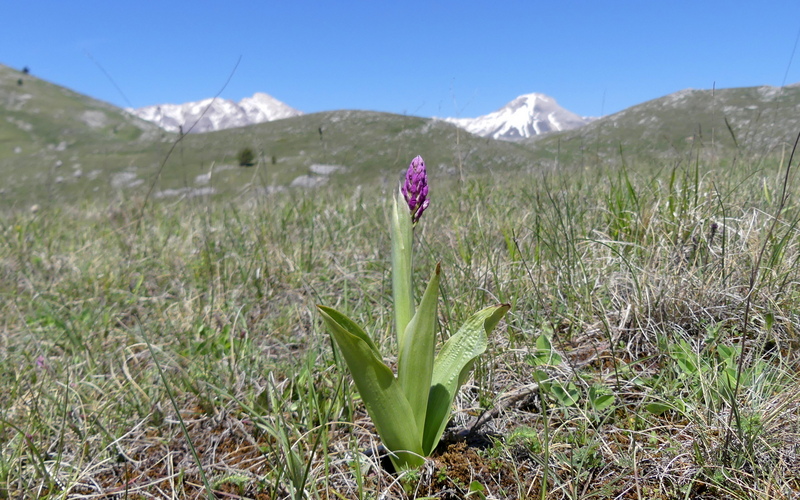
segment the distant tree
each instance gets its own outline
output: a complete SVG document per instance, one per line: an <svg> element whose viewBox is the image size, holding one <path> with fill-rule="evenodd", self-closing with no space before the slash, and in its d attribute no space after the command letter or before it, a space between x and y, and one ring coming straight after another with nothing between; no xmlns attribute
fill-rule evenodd
<svg viewBox="0 0 800 500"><path fill-rule="evenodd" d="M22 71L23 73L27 75L30 71L28 67L26 66L25 66Z"/></svg>
<svg viewBox="0 0 800 500"><path fill-rule="evenodd" d="M250 166L254 165L255 155L251 148L247 147L242 149L238 152L237 157L240 166Z"/></svg>
<svg viewBox="0 0 800 500"><path fill-rule="evenodd" d="M17 82L18 86L22 86L23 85L23 81L21 78L17 80Z"/></svg>

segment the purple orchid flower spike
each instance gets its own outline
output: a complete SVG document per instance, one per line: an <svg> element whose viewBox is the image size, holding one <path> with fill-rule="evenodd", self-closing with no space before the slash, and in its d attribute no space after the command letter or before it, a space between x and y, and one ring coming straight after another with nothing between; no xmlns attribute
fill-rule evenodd
<svg viewBox="0 0 800 500"><path fill-rule="evenodd" d="M404 185L402 187L402 193L408 204L411 214L413 223L417 223L425 209L429 206L430 201L427 197L428 193L427 175L424 161L421 156L417 156L412 161L407 171Z"/></svg>

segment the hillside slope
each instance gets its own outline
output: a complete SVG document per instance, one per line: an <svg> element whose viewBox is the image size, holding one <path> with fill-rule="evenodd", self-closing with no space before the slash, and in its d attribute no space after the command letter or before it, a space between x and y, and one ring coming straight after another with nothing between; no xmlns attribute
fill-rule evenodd
<svg viewBox="0 0 800 500"><path fill-rule="evenodd" d="M708 90L687 89L635 106L597 120L582 128L526 141L534 149L551 157L558 155L564 160L595 156L600 159L620 156L670 158L700 151L709 156L742 156L761 158L773 154L778 154L793 142L800 129L800 86L792 85L781 88L769 86Z"/></svg>
<svg viewBox="0 0 800 500"><path fill-rule="evenodd" d="M526 168L535 162L535 156L529 148L511 143L478 137L439 120L367 111L344 110L310 114L247 127L184 136L185 162L195 165L205 163L207 172L213 171L207 159L216 158L217 166L234 164L237 151L246 147L253 149L257 158L256 169L229 169L221 174L220 181L242 170L250 175L257 171L261 185L317 184L331 181L354 185L393 182L404 170L415 155L422 154L433 175L465 176L471 173Z"/></svg>
<svg viewBox="0 0 800 500"><path fill-rule="evenodd" d="M0 172L4 180L0 188L0 206L28 207L48 203L73 202L84 198L107 199L119 196L142 196L148 192L155 199L203 195L240 196L244 193L261 193L293 186L304 188L331 182L370 186L376 183L394 183L413 156L423 154L433 175L466 176L473 172L527 168L536 161L529 147L478 137L438 120L364 111L336 111L293 117L245 127L181 136L165 131L118 108L14 70L0 66L0 110L5 119L0 122ZM256 161L253 167L238 166L237 151L247 147L256 151Z"/></svg>
<svg viewBox="0 0 800 500"><path fill-rule="evenodd" d="M109 182L99 180L117 165L132 165L141 162L142 153L154 151L165 134L161 129L114 106L77 93L0 64L0 174L4 180L0 187L0 203L4 204L20 200L26 203L36 203L51 194L68 191L70 198L89 195L102 190ZM73 189L77 183L82 187L79 194Z"/></svg>
<svg viewBox="0 0 800 500"><path fill-rule="evenodd" d="M146 142L158 136L159 132L157 127L105 102L99 101L0 64L0 105L4 119L0 121L0 159L49 148L65 151L77 144L96 143L116 143L142 140Z"/></svg>

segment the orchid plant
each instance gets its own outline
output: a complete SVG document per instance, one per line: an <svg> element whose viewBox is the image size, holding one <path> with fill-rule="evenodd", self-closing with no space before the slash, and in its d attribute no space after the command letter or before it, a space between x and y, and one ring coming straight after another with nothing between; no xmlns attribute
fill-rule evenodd
<svg viewBox="0 0 800 500"><path fill-rule="evenodd" d="M414 228L429 205L427 175L424 160L418 155L410 164L405 179L393 201L391 222L393 299L398 352L396 376L384 362L381 354L369 334L343 314L329 307L318 306L322 318L340 350L368 412L397 470L419 467L436 447L450 418L453 401L460 387L466 380L476 359L487 349L487 336L510 308L507 304L492 305L476 313L435 353L438 297L441 267L438 263L416 308L414 304L412 281L412 245Z"/></svg>

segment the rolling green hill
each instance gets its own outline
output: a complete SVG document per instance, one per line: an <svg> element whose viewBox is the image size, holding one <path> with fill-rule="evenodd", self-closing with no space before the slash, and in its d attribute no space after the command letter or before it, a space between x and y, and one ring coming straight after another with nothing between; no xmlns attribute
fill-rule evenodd
<svg viewBox="0 0 800 500"><path fill-rule="evenodd" d="M311 114L248 127L184 136L168 133L120 109L0 65L0 105L4 119L0 123L0 172L5 180L0 190L0 205L26 207L36 204L118 196L140 196L148 192L155 198L216 194L221 196L257 193L294 185L309 186L324 182L364 184L396 179L416 154L422 154L432 171L457 176L469 172L523 168L535 163L535 155L525 146L473 136L439 120L363 111L337 111ZM257 158L254 167L238 167L236 153L245 146L255 150Z"/></svg>
<svg viewBox="0 0 800 500"><path fill-rule="evenodd" d="M0 65L0 174L3 180L0 190L0 203L5 204L10 202L37 203L46 196L64 193L71 197L83 191L87 193L100 192L106 184L101 179L112 169L139 161L143 152L150 151L164 134L158 127L134 117L118 108L4 66ZM73 189L77 183L82 190Z"/></svg>
<svg viewBox="0 0 800 500"><path fill-rule="evenodd" d="M526 171L542 167L590 167L604 164L695 157L732 161L739 157L760 158L785 153L800 128L800 86L702 90L686 90L638 105L595 121L583 128L541 136L518 144L477 137L440 120L365 111L331 111L300 116L247 127L183 136L169 133L118 108L0 65L0 202L0 206L25 208L37 204L148 195L153 199L170 199L179 196L229 196L256 195L293 186L308 187L325 183L357 185L384 185L397 179L414 155L422 154L433 174L457 178L473 173ZM237 152L249 147L257 154L254 166L239 167Z"/></svg>
<svg viewBox="0 0 800 500"><path fill-rule="evenodd" d="M432 172L456 176L469 173L523 168L535 162L535 156L530 149L516 144L477 137L442 121L366 111L333 111L306 115L251 126L208 133L187 135L178 148L184 152L170 160L170 170L181 173L180 164L202 169L198 173L211 171L210 160L215 160L216 166L234 164L237 150L249 146L256 152L258 163L255 168L221 170L218 180L229 190L241 184L242 171L248 176L257 176L261 185L289 185L303 175L310 182L321 177L313 173L313 165L344 166L330 181L352 184L393 181L406 169L410 160L417 154L421 154Z"/></svg>
<svg viewBox="0 0 800 500"><path fill-rule="evenodd" d="M29 154L44 149L52 150L104 144L115 144L150 140L160 134L160 129L149 123L134 117L114 106L74 92L4 66L0 64L0 104L3 118L0 122L0 158L7 158L13 154Z"/></svg>
<svg viewBox="0 0 800 500"><path fill-rule="evenodd" d="M548 158L569 162L592 162L614 159L654 159L676 158L701 152L706 157L733 159L737 157L760 158L782 153L800 131L800 86L793 85L781 88L770 86L708 90L683 90L627 109L615 114L599 119L582 128L529 140L527 144Z"/></svg>

